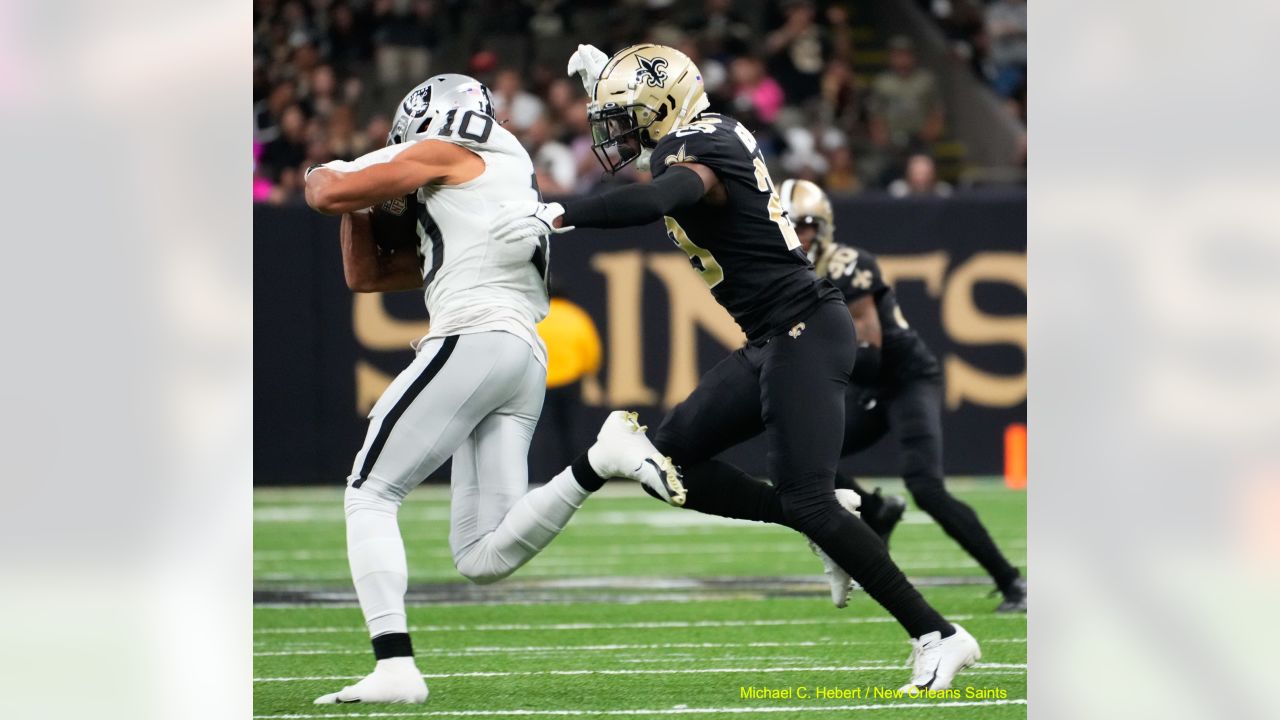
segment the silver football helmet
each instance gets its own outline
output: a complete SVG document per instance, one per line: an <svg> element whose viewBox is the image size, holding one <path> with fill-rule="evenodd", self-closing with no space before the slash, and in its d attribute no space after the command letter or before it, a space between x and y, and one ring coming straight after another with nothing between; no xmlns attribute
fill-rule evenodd
<svg viewBox="0 0 1280 720"><path fill-rule="evenodd" d="M421 138L432 121L437 117L452 110L473 110L494 117L494 109L488 88L473 77L459 74L441 74L428 79L407 94L398 107L387 142L391 145Z"/></svg>

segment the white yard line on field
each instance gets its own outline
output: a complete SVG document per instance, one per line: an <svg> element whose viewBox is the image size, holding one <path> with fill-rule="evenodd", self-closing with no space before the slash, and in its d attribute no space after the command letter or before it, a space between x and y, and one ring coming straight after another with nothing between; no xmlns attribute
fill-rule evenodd
<svg viewBox="0 0 1280 720"><path fill-rule="evenodd" d="M850 617L846 618L807 618L768 620L743 620L663 621L620 623L497 624L461 625L420 625L409 628L409 632L506 631L556 631L632 629L698 628L749 627L805 625L828 625L897 622L891 617ZM367 631L363 626L341 627L300 627L255 629L255 634L309 634L332 633L363 633ZM997 614L983 617L988 620L1026 620L1026 616L1019 614ZM950 620L973 620L973 615L953 615Z"/></svg>
<svg viewBox="0 0 1280 720"><path fill-rule="evenodd" d="M475 655L529 653L573 653L586 651L603 652L638 650L759 648L809 648L875 645L901 645L899 640L872 641L867 640L821 642L817 641L726 643L674 643L640 644L564 645L507 647L499 646L479 646L458 650L438 648L415 648L417 655L460 657ZM305 656L316 655L368 655L369 649L316 649L285 651L266 651L252 653L256 657ZM1002 638L983 637L982 643L1011 644L1026 643L1026 637Z"/></svg>
<svg viewBox="0 0 1280 720"><path fill-rule="evenodd" d="M331 486L308 486L286 487L261 486L254 489L255 504L268 504L334 503L341 506L345 485L341 483L336 483ZM1010 496L1014 491L1007 490L1000 476L957 475L946 478L948 490ZM656 502L639 491L633 483L607 483L601 490L592 493L592 502L611 501L631 501L645 504ZM450 499L450 486L446 483L426 483L415 489L406 502L406 506L435 503L447 504ZM880 485L885 493L902 494L905 486L900 478L888 477L858 477L859 481L871 486ZM541 483L532 483L530 489L540 487Z"/></svg>
<svg viewBox="0 0 1280 720"><path fill-rule="evenodd" d="M619 570L634 567L635 559L622 556L601 555L594 557L545 557L522 569L522 578L559 577L577 572L583 575L595 575L601 573L615 573ZM260 570L255 578L262 582L327 583L350 582L350 576L326 572L264 572ZM932 558L923 559L918 562L903 558L894 559L909 574L930 571L973 570L980 567L977 562L969 559L959 559L949 562L934 562ZM424 567L411 562L410 572L415 581L453 580L462 585L460 577L451 567L440 565ZM702 558L710 572L736 569L741 561L738 557ZM1026 566L1026 558L1014 555L1007 558L1015 565ZM810 577L814 584L825 584L824 578L816 573ZM807 552L802 555L797 551L796 556L811 559ZM647 575L635 575L628 577L643 578ZM975 573L973 577L983 577Z"/></svg>
<svg viewBox="0 0 1280 720"><path fill-rule="evenodd" d="M867 664L869 665L789 667L699 668L621 669L544 670L534 671L483 671L452 673L424 673L422 677L429 679L548 676L621 675L724 674L816 672L859 672L897 670L907 671L905 665ZM966 674L1022 674L1026 669L1026 663L979 663L966 670ZM303 677L273 677L253 678L254 682L266 683L359 680L364 676L307 676Z"/></svg>
<svg viewBox="0 0 1280 720"><path fill-rule="evenodd" d="M743 555L765 553L791 553L801 550L808 552L807 545L797 540L790 539L771 543L701 543L692 547L686 543L651 543L643 545L613 546L579 546L565 543L556 547L556 552L565 556L584 556L590 558L610 557L629 558L637 556ZM344 549L321 550L260 550L254 552L254 560L261 562L305 561L347 561L348 555ZM937 554L930 549L961 552L953 542L928 543L912 541L911 551L894 554L895 560L901 564L916 558L931 559ZM447 546L429 548L412 548L410 554L415 557L452 558L452 552ZM1025 542L1001 540L1001 548L1025 548Z"/></svg>
<svg viewBox="0 0 1280 720"><path fill-rule="evenodd" d="M611 572L634 565L634 558L619 556L602 555L594 557L553 557L539 558L536 565L530 565L522 570L522 577L558 576L576 570L591 574L599 572ZM336 583L350 581L350 576L327 573L259 572L258 580L274 582L321 582ZM927 571L976 569L980 567L976 560L960 559L951 562L913 562L908 559L894 559L908 573ZM425 569L411 565L410 571L415 580L452 579L461 578L456 572L446 568L435 568ZM735 557L724 557L712 560L702 559L707 566L727 566L736 567L740 560ZM1026 558L1011 555L1008 560L1016 565L1026 565ZM810 577L815 584L826 584L825 578L816 574ZM807 552L803 557L808 558Z"/></svg>
<svg viewBox="0 0 1280 720"><path fill-rule="evenodd" d="M768 543L702 543L692 547L688 544L668 543L648 543L643 545L613 546L576 546L570 545L556 546L561 555L577 554L590 557L611 556L629 557L639 555L673 555L680 556L697 555L750 554L765 552L792 552L798 549L808 552L807 544L796 538L791 540ZM254 560L347 560L347 552L342 549L324 550L254 551ZM443 545L435 548L412 548L409 555L452 558L452 551Z"/></svg>
<svg viewBox="0 0 1280 720"><path fill-rule="evenodd" d="M1027 705L1026 699L933 702L912 700L904 697L900 703L864 705L765 706L743 707L677 707L660 709L584 710L478 710L321 714L274 714L253 716L255 720L300 720L308 718L354 718L448 717L593 716L649 716L724 714L762 714L885 710L983 707L1006 705Z"/></svg>
<svg viewBox="0 0 1280 720"><path fill-rule="evenodd" d="M673 509L658 507L654 509L620 510L598 510L576 516L573 527L597 526L638 525L662 528L707 527L746 527L758 524L751 521L721 517L692 512L678 512ZM341 504L329 506L303 505L287 505L255 508L254 523L346 522ZM449 522L450 510L448 505L403 507L397 516L401 522ZM911 522L910 512L904 518L904 522Z"/></svg>

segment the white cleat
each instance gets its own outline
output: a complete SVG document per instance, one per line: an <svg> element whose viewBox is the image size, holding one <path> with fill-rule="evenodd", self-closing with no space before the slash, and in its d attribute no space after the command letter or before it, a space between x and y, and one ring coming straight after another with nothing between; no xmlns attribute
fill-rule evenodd
<svg viewBox="0 0 1280 720"><path fill-rule="evenodd" d="M645 434L646 427L640 425L636 412L614 411L607 418L597 436L597 441L588 451L588 460L593 470L600 476L606 478L626 478L640 482L669 504L679 507L684 505L686 496L680 473L669 458L659 453Z"/></svg>
<svg viewBox="0 0 1280 720"><path fill-rule="evenodd" d="M824 572L830 584L831 598L834 606L841 609L846 607L853 584L852 578L842 569L813 541L809 539L809 545L814 554L818 556L824 566ZM857 515L861 500L857 493L848 489L836 489L835 493L837 501L850 513Z"/></svg>
<svg viewBox="0 0 1280 720"><path fill-rule="evenodd" d="M420 704L425 702L430 692L412 657L397 657L379 661L373 673L354 684L334 693L327 694L316 699L313 704L374 703Z"/></svg>
<svg viewBox="0 0 1280 720"><path fill-rule="evenodd" d="M961 670L974 664L981 659L981 652L977 640L961 626L953 623L956 633L944 639L940 637L940 632L936 631L911 640L913 651L907 662L913 663L912 680L901 688L902 693L914 695L926 690L944 690L949 688L954 678Z"/></svg>

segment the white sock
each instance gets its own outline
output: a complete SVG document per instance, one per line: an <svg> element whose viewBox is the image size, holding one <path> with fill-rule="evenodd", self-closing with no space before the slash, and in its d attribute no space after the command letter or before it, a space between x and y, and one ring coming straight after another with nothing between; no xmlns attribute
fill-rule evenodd
<svg viewBox="0 0 1280 720"><path fill-rule="evenodd" d="M478 583L494 582L509 575L539 553L559 534L590 493L579 485L570 468L566 468L543 486L527 493L512 506L499 525L490 533L456 554L455 563L464 576Z"/></svg>
<svg viewBox="0 0 1280 720"><path fill-rule="evenodd" d="M351 571L360 605L372 637L390 632L404 633L408 630L404 598L407 588L407 561L397 519L398 503L381 497L368 490L349 488L345 496L348 554Z"/></svg>

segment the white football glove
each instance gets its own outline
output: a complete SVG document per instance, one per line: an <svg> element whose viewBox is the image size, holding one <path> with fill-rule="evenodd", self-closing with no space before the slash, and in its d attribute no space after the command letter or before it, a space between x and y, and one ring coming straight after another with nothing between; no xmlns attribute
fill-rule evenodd
<svg viewBox="0 0 1280 720"><path fill-rule="evenodd" d="M588 95L592 95L600 74L609 59L606 54L592 45L579 45L577 51L570 57L567 68L567 74L571 76L578 74Z"/></svg>
<svg viewBox="0 0 1280 720"><path fill-rule="evenodd" d="M559 203L544 203L532 201L502 203L491 224L490 238L501 242L508 243L527 242L547 235L567 232L574 227L553 227L554 220L564 214L565 210Z"/></svg>

